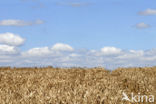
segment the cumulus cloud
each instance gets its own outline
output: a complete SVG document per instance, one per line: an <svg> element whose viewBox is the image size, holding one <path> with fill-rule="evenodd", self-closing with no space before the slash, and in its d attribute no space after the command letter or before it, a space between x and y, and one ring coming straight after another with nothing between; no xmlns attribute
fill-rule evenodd
<svg viewBox="0 0 156 104"><path fill-rule="evenodd" d="M15 54L19 51L18 50L16 47L7 45L0 45L0 54Z"/></svg>
<svg viewBox="0 0 156 104"><path fill-rule="evenodd" d="M24 53L23 54L23 55L32 56L42 56L49 55L51 53L49 47L42 47L38 48L33 48Z"/></svg>
<svg viewBox="0 0 156 104"><path fill-rule="evenodd" d="M19 46L23 44L25 40L25 39L15 34L7 32L8 33L4 33L0 34L0 43L3 44L14 46Z"/></svg>
<svg viewBox="0 0 156 104"><path fill-rule="evenodd" d="M134 26L138 29L143 29L152 27L148 24L146 24L142 22L143 23L139 23Z"/></svg>
<svg viewBox="0 0 156 104"><path fill-rule="evenodd" d="M104 55L108 55L119 54L121 53L121 49L113 47L105 47L101 49L101 51Z"/></svg>
<svg viewBox="0 0 156 104"><path fill-rule="evenodd" d="M132 58L136 59L134 58L140 58L144 56L144 51L142 50L131 50L124 52L124 54L117 57L119 59L126 59L124 60L129 59L134 59Z"/></svg>
<svg viewBox="0 0 156 104"><path fill-rule="evenodd" d="M149 9L151 8L147 9L144 11L139 12L139 15L147 16L150 15L156 15L156 9Z"/></svg>
<svg viewBox="0 0 156 104"><path fill-rule="evenodd" d="M37 66L47 66L51 65L55 67L95 67L100 66L105 67L109 69L113 69L119 67L135 67L150 66L154 66L156 62L156 49L146 50L124 50L119 48L113 47L104 47L99 50L95 50L77 49L73 49L70 45L61 43L56 43L58 44L55 44L51 47L39 47L30 49L26 51L19 52L19 51L16 46L2 45L0 45L0 66L9 66L7 65L24 67Z"/></svg>
<svg viewBox="0 0 156 104"><path fill-rule="evenodd" d="M54 57L59 56L65 55L65 53L68 53L69 51L69 53L75 50L70 46L71 45L61 43L57 43L55 44L51 47L43 47L33 48L27 51L22 53L23 56L29 57L36 56L40 57L44 57L49 56L47 57L52 56L56 56ZM71 54L72 57L73 55L73 57L77 55L75 54Z"/></svg>
<svg viewBox="0 0 156 104"><path fill-rule="evenodd" d="M29 26L42 24L45 22L41 20L29 21L19 20L9 19L7 20L1 20L0 22L0 26Z"/></svg>
<svg viewBox="0 0 156 104"><path fill-rule="evenodd" d="M100 51L94 50L92 50L91 49L90 54L93 54L97 56L107 56L111 57L112 56L116 56L120 54L122 54L122 49L114 47L103 47L103 49L102 47Z"/></svg>
<svg viewBox="0 0 156 104"><path fill-rule="evenodd" d="M73 51L74 50L70 45L61 43L58 43L54 45L51 49L57 51Z"/></svg>

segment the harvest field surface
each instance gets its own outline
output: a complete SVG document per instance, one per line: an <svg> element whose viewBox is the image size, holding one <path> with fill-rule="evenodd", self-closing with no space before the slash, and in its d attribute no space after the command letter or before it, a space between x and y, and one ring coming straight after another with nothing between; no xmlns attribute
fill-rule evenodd
<svg viewBox="0 0 156 104"><path fill-rule="evenodd" d="M70 68L68 69L48 67L46 68L12 68L9 67L5 68L0 68L0 104L135 104L128 101L122 101L123 93L124 91L129 97L131 93L142 95L151 95L156 96L156 67L132 68L119 68L112 71L106 70L103 68L89 68L91 69L83 68ZM147 103L144 98L144 102L140 103L134 103L137 104L155 104L156 100L152 103Z"/></svg>

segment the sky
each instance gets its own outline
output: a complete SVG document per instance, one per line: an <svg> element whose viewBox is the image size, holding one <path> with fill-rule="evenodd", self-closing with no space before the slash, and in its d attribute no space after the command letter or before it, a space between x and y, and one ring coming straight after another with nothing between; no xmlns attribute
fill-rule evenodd
<svg viewBox="0 0 156 104"><path fill-rule="evenodd" d="M119 67L151 66L155 66L156 58L156 20L156 6L155 8L156 1L154 0L146 1L148 0L78 0L12 0L14 1L6 0L1 0L0 5L0 66L21 66L19 67L28 66L46 66L50 65L58 67L95 67L100 66L105 67L109 69L113 69Z"/></svg>

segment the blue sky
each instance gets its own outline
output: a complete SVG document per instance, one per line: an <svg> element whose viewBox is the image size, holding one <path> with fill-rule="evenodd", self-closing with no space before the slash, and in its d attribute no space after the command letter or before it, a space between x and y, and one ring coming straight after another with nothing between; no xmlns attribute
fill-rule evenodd
<svg viewBox="0 0 156 104"><path fill-rule="evenodd" d="M126 51L131 50L142 50L144 51L154 49L156 48L156 34L156 20L155 22L156 14L156 6L155 8L156 1L154 0L146 1L148 0L12 0L14 1L7 0L3 0L0 4L0 14L1 12L0 20L0 34L4 35L8 32L19 36L25 40L20 46L16 46L14 47L23 52L30 50L37 47L51 47L58 43L67 44L77 50L100 50L104 47L114 47L119 48ZM0 40L1 45L8 44L3 39L2 43ZM15 22L12 25L11 22ZM18 24L20 20L20 25Z"/></svg>
<svg viewBox="0 0 156 104"><path fill-rule="evenodd" d="M27 39L27 43L21 48L26 49L31 48L35 46L46 46L46 45L50 46L55 43L58 42L68 43L77 48L85 48L89 49L96 48L100 48L104 46L115 46L120 48L129 49L146 49L155 48L156 35L155 34L156 30L155 23L155 16L139 16L137 12L142 11L148 8L155 8L156 1L152 0L151 1L133 0L125 0L127 1L121 0L91 0L85 1L79 0L75 1L69 0L46 0L42 1L36 0L16 0L12 1L8 0L4 0L6 1L1 1L0 5L0 9L1 15L0 20L9 19L18 19L28 21L32 21L38 19L45 21L45 23L41 25L36 26L16 27L0 27L1 33L6 32L13 32L19 34ZM133 27L136 23L144 22L153 25L153 27L148 29L143 30L139 30ZM73 7L69 5L66 5L66 3L88 3L88 5L77 7Z"/></svg>

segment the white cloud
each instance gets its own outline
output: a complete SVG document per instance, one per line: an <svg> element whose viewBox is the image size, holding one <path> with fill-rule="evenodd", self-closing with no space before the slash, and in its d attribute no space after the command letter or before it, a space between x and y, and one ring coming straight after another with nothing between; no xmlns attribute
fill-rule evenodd
<svg viewBox="0 0 156 104"><path fill-rule="evenodd" d="M136 28L141 29L149 28L152 27L148 24L146 24L142 22L143 23L140 23L136 24Z"/></svg>
<svg viewBox="0 0 156 104"><path fill-rule="evenodd" d="M100 50L101 51L96 50L92 51L93 50L88 50L84 51L74 50L70 52L66 53L65 51L58 51L60 52L59 54L55 53L56 51L47 47L43 47L45 48L36 49L33 49L28 53L36 56L32 58L31 57L29 58L25 56L25 57L27 61L25 62L34 63L36 65L50 65L60 67L70 67L74 66L81 67L91 67L102 66L111 69L119 67L128 67L141 66L145 66L150 65L148 66L156 65L154 64L156 61L156 57L154 53L156 53L156 50L151 52L151 50L146 51L140 50L130 50L124 51L121 49L113 47L105 47ZM35 51L31 52L33 51L32 50L35 50ZM40 54L37 53L39 52ZM41 49L41 53L40 51ZM42 58L39 58L40 57Z"/></svg>
<svg viewBox="0 0 156 104"><path fill-rule="evenodd" d="M25 56L27 57L30 56L28 57L34 56L38 56L42 57L50 55L51 56L62 56L62 53L60 52L72 52L74 49L70 46L68 44L58 43L54 45L53 44L52 48L47 47L43 47L33 48L27 51L22 53L24 57ZM71 56L75 56L77 54L71 54Z"/></svg>
<svg viewBox="0 0 156 104"><path fill-rule="evenodd" d="M124 54L117 57L119 59L126 59L124 60L133 59L137 59L138 57L138 59L142 57L143 57L144 53L144 51L142 50L131 50L124 52Z"/></svg>
<svg viewBox="0 0 156 104"><path fill-rule="evenodd" d="M57 51L73 51L74 50L70 45L61 43L58 43L54 45L51 49Z"/></svg>
<svg viewBox="0 0 156 104"><path fill-rule="evenodd" d="M15 34L7 32L8 33L4 33L0 34L0 42L1 44L5 44L13 46L19 46L23 44L25 40L26 39L24 39L21 37Z"/></svg>
<svg viewBox="0 0 156 104"><path fill-rule="evenodd" d="M105 55L109 55L120 54L122 50L118 48L112 47L105 47L101 49L101 52Z"/></svg>
<svg viewBox="0 0 156 104"><path fill-rule="evenodd" d="M130 53L132 53L136 55L143 56L144 55L144 51L142 50L136 50L138 51L134 50L130 50Z"/></svg>
<svg viewBox="0 0 156 104"><path fill-rule="evenodd" d="M45 23L41 20L29 21L19 20L9 19L7 20L1 20L0 22L0 26L28 26L41 24Z"/></svg>
<svg viewBox="0 0 156 104"><path fill-rule="evenodd" d="M72 57L79 57L81 55L74 53L73 53L68 56Z"/></svg>
<svg viewBox="0 0 156 104"><path fill-rule="evenodd" d="M51 52L49 48L47 47L42 47L40 48L33 48L24 53L23 54L23 55L30 56L42 56L49 55Z"/></svg>
<svg viewBox="0 0 156 104"><path fill-rule="evenodd" d="M18 52L17 48L13 46L5 45L0 45L0 54L14 54Z"/></svg>
<svg viewBox="0 0 156 104"><path fill-rule="evenodd" d="M156 15L156 9L149 9L151 8L148 9L144 11L139 12L139 15L144 15L145 16L152 15Z"/></svg>
<svg viewBox="0 0 156 104"><path fill-rule="evenodd" d="M140 66L138 67L145 66L152 66L156 65L156 49L146 50L123 50L119 48L113 47L105 47L100 50L75 50L69 45L61 43L56 43L52 48L50 47L43 47L33 48L29 50L23 52L19 52L17 48L15 46L1 45L0 46L0 66L4 65L9 66L7 65L16 66L46 66L51 65L55 67L93 67L102 66L107 68L112 69L119 67L131 67ZM5 52L5 54L10 54L8 55L4 55Z"/></svg>

